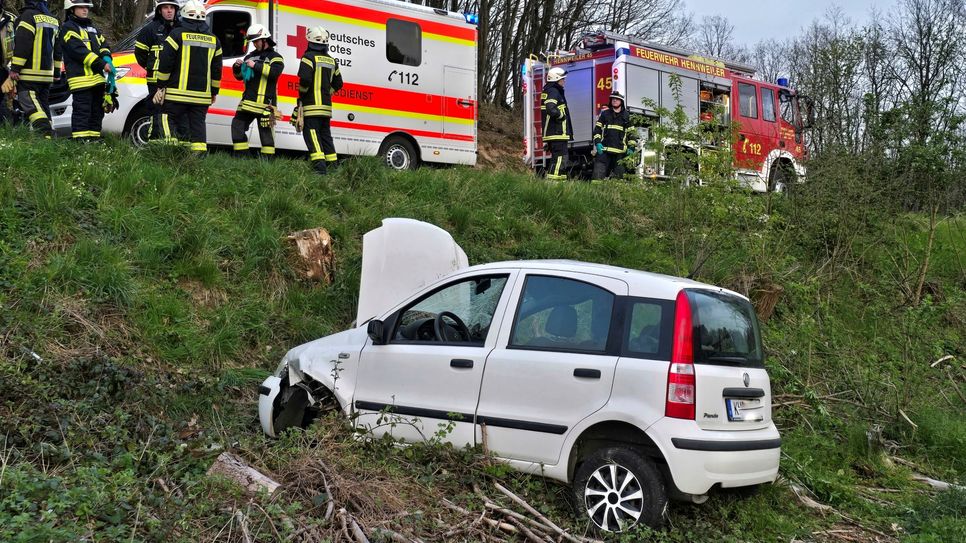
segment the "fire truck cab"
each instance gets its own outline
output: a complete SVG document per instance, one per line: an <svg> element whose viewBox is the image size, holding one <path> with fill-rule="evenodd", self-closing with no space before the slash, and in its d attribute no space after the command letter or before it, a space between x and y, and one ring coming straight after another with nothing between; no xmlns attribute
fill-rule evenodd
<svg viewBox="0 0 966 543"><path fill-rule="evenodd" d="M697 154L730 147L734 154L733 168L736 178L757 191L781 190L784 184L805 177L803 161L808 156L803 137L808 120L801 115L798 95L783 78L773 84L755 79L755 69L741 64L700 57L683 50L610 33L596 33L582 37L579 48L562 53L531 57L523 63L524 129L524 161L534 169L541 170L550 154L543 149L540 94L545 83L544 75L549 68L559 66L567 70L566 97L574 132L570 146L573 175L590 168L593 130L597 114L608 105L610 93L615 89L625 96L625 105L632 114L642 115L645 121L639 129L642 146L656 137L646 127L662 121L659 110L674 111L679 104L692 127L702 123L716 123L723 137L698 141L662 142ZM650 150L639 154L638 174L643 177L659 178L665 176L664 161ZM677 98L671 88L674 77L681 83Z"/></svg>

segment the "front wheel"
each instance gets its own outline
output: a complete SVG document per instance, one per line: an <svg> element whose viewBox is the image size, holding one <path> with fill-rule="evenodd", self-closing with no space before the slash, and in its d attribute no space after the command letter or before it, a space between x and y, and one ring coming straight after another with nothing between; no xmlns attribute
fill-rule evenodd
<svg viewBox="0 0 966 543"><path fill-rule="evenodd" d="M394 136L387 139L383 144L380 150L380 154L385 162L391 169L399 171L412 170L418 166L419 160L416 150L410 141L398 136Z"/></svg>
<svg viewBox="0 0 966 543"><path fill-rule="evenodd" d="M151 116L147 115L140 115L132 122L129 133L132 143L137 147L142 147L148 143L152 122Z"/></svg>
<svg viewBox="0 0 966 543"><path fill-rule="evenodd" d="M587 516L597 530L605 532L625 532L642 525L657 529L661 527L667 503L667 495L662 477L651 460L642 456L635 450L623 447L613 447L598 450L585 459L577 469L573 488L580 512Z"/></svg>

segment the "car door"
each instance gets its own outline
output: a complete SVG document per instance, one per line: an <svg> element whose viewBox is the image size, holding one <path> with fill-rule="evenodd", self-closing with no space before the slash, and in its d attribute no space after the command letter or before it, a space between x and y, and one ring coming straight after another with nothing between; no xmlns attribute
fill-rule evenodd
<svg viewBox="0 0 966 543"><path fill-rule="evenodd" d="M504 270L462 276L424 293L385 319L389 339L385 345L376 345L369 341L362 351L354 401L357 427L371 431L375 438L387 434L405 441L427 440L437 435L457 446L474 445L474 412L477 405L486 357L496 344L497 334L496 324L502 321L516 271ZM443 312L449 312L441 327L446 337L440 339L434 332L435 319ZM460 333L452 315L456 316L469 331L469 339Z"/></svg>
<svg viewBox="0 0 966 543"><path fill-rule="evenodd" d="M489 450L503 458L556 465L566 434L579 422L605 405L610 395L619 352L620 334L614 324L617 296L627 295L626 282L596 275L555 271L530 271L519 278L513 297L514 304L505 316L497 346L488 356L477 411L478 441L486 443Z"/></svg>

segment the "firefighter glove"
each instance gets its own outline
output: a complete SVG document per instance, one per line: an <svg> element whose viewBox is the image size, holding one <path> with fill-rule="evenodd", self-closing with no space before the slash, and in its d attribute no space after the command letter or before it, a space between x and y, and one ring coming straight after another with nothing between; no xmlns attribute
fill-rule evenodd
<svg viewBox="0 0 966 543"><path fill-rule="evenodd" d="M16 86L15 80L11 77L5 80L0 88L0 89L4 95L8 94L12 94L15 92Z"/></svg>
<svg viewBox="0 0 966 543"><path fill-rule="evenodd" d="M629 156L633 155L635 151L633 148L629 147L628 147L626 151L626 155Z"/></svg>
<svg viewBox="0 0 966 543"><path fill-rule="evenodd" d="M604 148L602 143L597 143L596 146L596 150L598 154L600 154L604 152Z"/></svg>
<svg viewBox="0 0 966 543"><path fill-rule="evenodd" d="M103 108L106 113L111 113L117 110L119 105L116 94L105 94L103 102Z"/></svg>
<svg viewBox="0 0 966 543"><path fill-rule="evenodd" d="M254 75L254 71L251 67L246 64L242 64L240 69L242 77L245 82L251 80Z"/></svg>

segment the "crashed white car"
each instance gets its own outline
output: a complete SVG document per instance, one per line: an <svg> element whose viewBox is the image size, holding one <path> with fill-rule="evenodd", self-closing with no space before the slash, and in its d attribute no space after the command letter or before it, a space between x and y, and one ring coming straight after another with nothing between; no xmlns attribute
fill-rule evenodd
<svg viewBox="0 0 966 543"><path fill-rule="evenodd" d="M771 417L769 378L764 367L759 328L752 305L738 293L685 279L608 266L570 261L515 261L468 267L465 254L446 232L434 226L406 219L385 219L383 226L365 234L357 327L301 345L287 353L277 371L260 386L259 411L263 431L273 437L287 427L307 424L323 402L338 406L362 428L411 442L433 436L440 424L453 424L445 439L458 446L486 444L491 453L516 468L572 484L578 502L598 530L619 532L640 524L659 526L669 497L702 502L713 487L743 487L776 480L781 440ZM390 413L405 423L381 425L376 421Z"/></svg>

